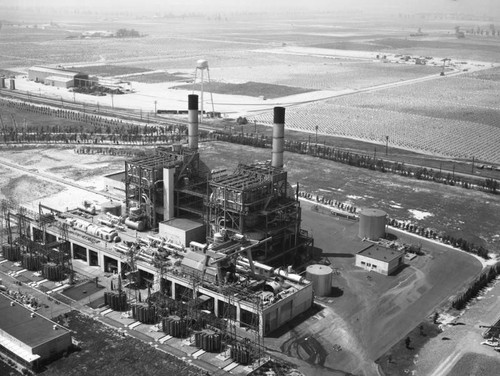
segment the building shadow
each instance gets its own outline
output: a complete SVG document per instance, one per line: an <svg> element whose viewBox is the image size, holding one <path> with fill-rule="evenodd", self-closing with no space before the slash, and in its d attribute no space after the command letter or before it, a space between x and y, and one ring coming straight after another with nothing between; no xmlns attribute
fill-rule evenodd
<svg viewBox="0 0 500 376"><path fill-rule="evenodd" d="M328 297L332 297L336 298L341 297L344 293L344 292L341 288L337 287L332 287L330 293L329 292Z"/></svg>
<svg viewBox="0 0 500 376"><path fill-rule="evenodd" d="M348 253L347 253L323 253L322 256L325 257L329 257L346 258L352 258L356 255Z"/></svg>
<svg viewBox="0 0 500 376"><path fill-rule="evenodd" d="M325 308L315 303L309 308L309 309L283 325L277 329L269 333L266 337L273 338L279 338L291 330L295 329L298 326L313 316L320 312Z"/></svg>
<svg viewBox="0 0 500 376"><path fill-rule="evenodd" d="M411 265L407 264L402 264L402 265L391 273L388 275L392 276L396 276L400 274L400 273Z"/></svg>

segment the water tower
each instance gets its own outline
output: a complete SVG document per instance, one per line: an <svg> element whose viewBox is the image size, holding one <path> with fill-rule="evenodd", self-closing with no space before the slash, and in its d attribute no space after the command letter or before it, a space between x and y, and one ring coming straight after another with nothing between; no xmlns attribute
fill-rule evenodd
<svg viewBox="0 0 500 376"><path fill-rule="evenodd" d="M200 71L200 124L203 116L204 92L204 82L205 80L204 75L204 71L207 70L207 82L210 84L211 81L210 78L209 68L207 60L201 59L197 61L197 65L195 70L194 85L196 85L198 75L198 71ZM211 101L212 107L212 114L214 114L214 106L212 92L210 92Z"/></svg>

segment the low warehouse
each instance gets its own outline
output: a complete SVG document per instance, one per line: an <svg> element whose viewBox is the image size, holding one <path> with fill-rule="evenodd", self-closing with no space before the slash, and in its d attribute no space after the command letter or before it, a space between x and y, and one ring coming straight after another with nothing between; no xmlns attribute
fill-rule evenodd
<svg viewBox="0 0 500 376"><path fill-rule="evenodd" d="M38 369L44 362L56 357L69 349L72 343L71 335L69 331L63 327L33 312L4 294L0 294L0 351L7 356L21 365L30 369Z"/></svg>
<svg viewBox="0 0 500 376"><path fill-rule="evenodd" d="M47 85L64 88L75 87L81 87L90 85L89 76L83 73L59 68L53 68L41 66L34 66L28 69L28 79L32 81L39 82Z"/></svg>
<svg viewBox="0 0 500 376"><path fill-rule="evenodd" d="M389 275L399 269L403 264L404 253L394 249L388 248L375 244L371 244L371 245L363 249L356 254L356 258L355 265L369 271L374 271L384 275Z"/></svg>

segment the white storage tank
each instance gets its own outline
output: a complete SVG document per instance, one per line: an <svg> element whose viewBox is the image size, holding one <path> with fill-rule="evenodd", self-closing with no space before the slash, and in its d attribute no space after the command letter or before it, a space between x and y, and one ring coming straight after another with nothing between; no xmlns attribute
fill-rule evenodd
<svg viewBox="0 0 500 376"><path fill-rule="evenodd" d="M122 204L118 201L112 201L108 202L105 202L101 204L101 211L103 214L108 213L112 214L118 217L120 217L122 213Z"/></svg>
<svg viewBox="0 0 500 376"><path fill-rule="evenodd" d="M368 208L360 211L359 216L359 231L358 235L362 238L366 238L372 240L377 240L385 237L386 226L387 218L387 214L385 211L378 209Z"/></svg>
<svg viewBox="0 0 500 376"><path fill-rule="evenodd" d="M333 271L329 266L316 264L307 267L306 272L306 279L312 282L314 291L316 296L327 296L330 294L331 290L332 277Z"/></svg>

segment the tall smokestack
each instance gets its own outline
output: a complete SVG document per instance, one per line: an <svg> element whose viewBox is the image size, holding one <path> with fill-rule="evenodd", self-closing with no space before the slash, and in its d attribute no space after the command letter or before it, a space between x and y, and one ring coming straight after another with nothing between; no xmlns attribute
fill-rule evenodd
<svg viewBox="0 0 500 376"><path fill-rule="evenodd" d="M272 167L281 168L283 167L284 137L284 131L285 107L274 107L274 121L273 130L272 153Z"/></svg>
<svg viewBox="0 0 500 376"><path fill-rule="evenodd" d="M189 121L188 130L188 145L189 149L194 150L198 150L198 112L199 114L198 107L198 95L194 94L190 94L188 97L188 123Z"/></svg>

